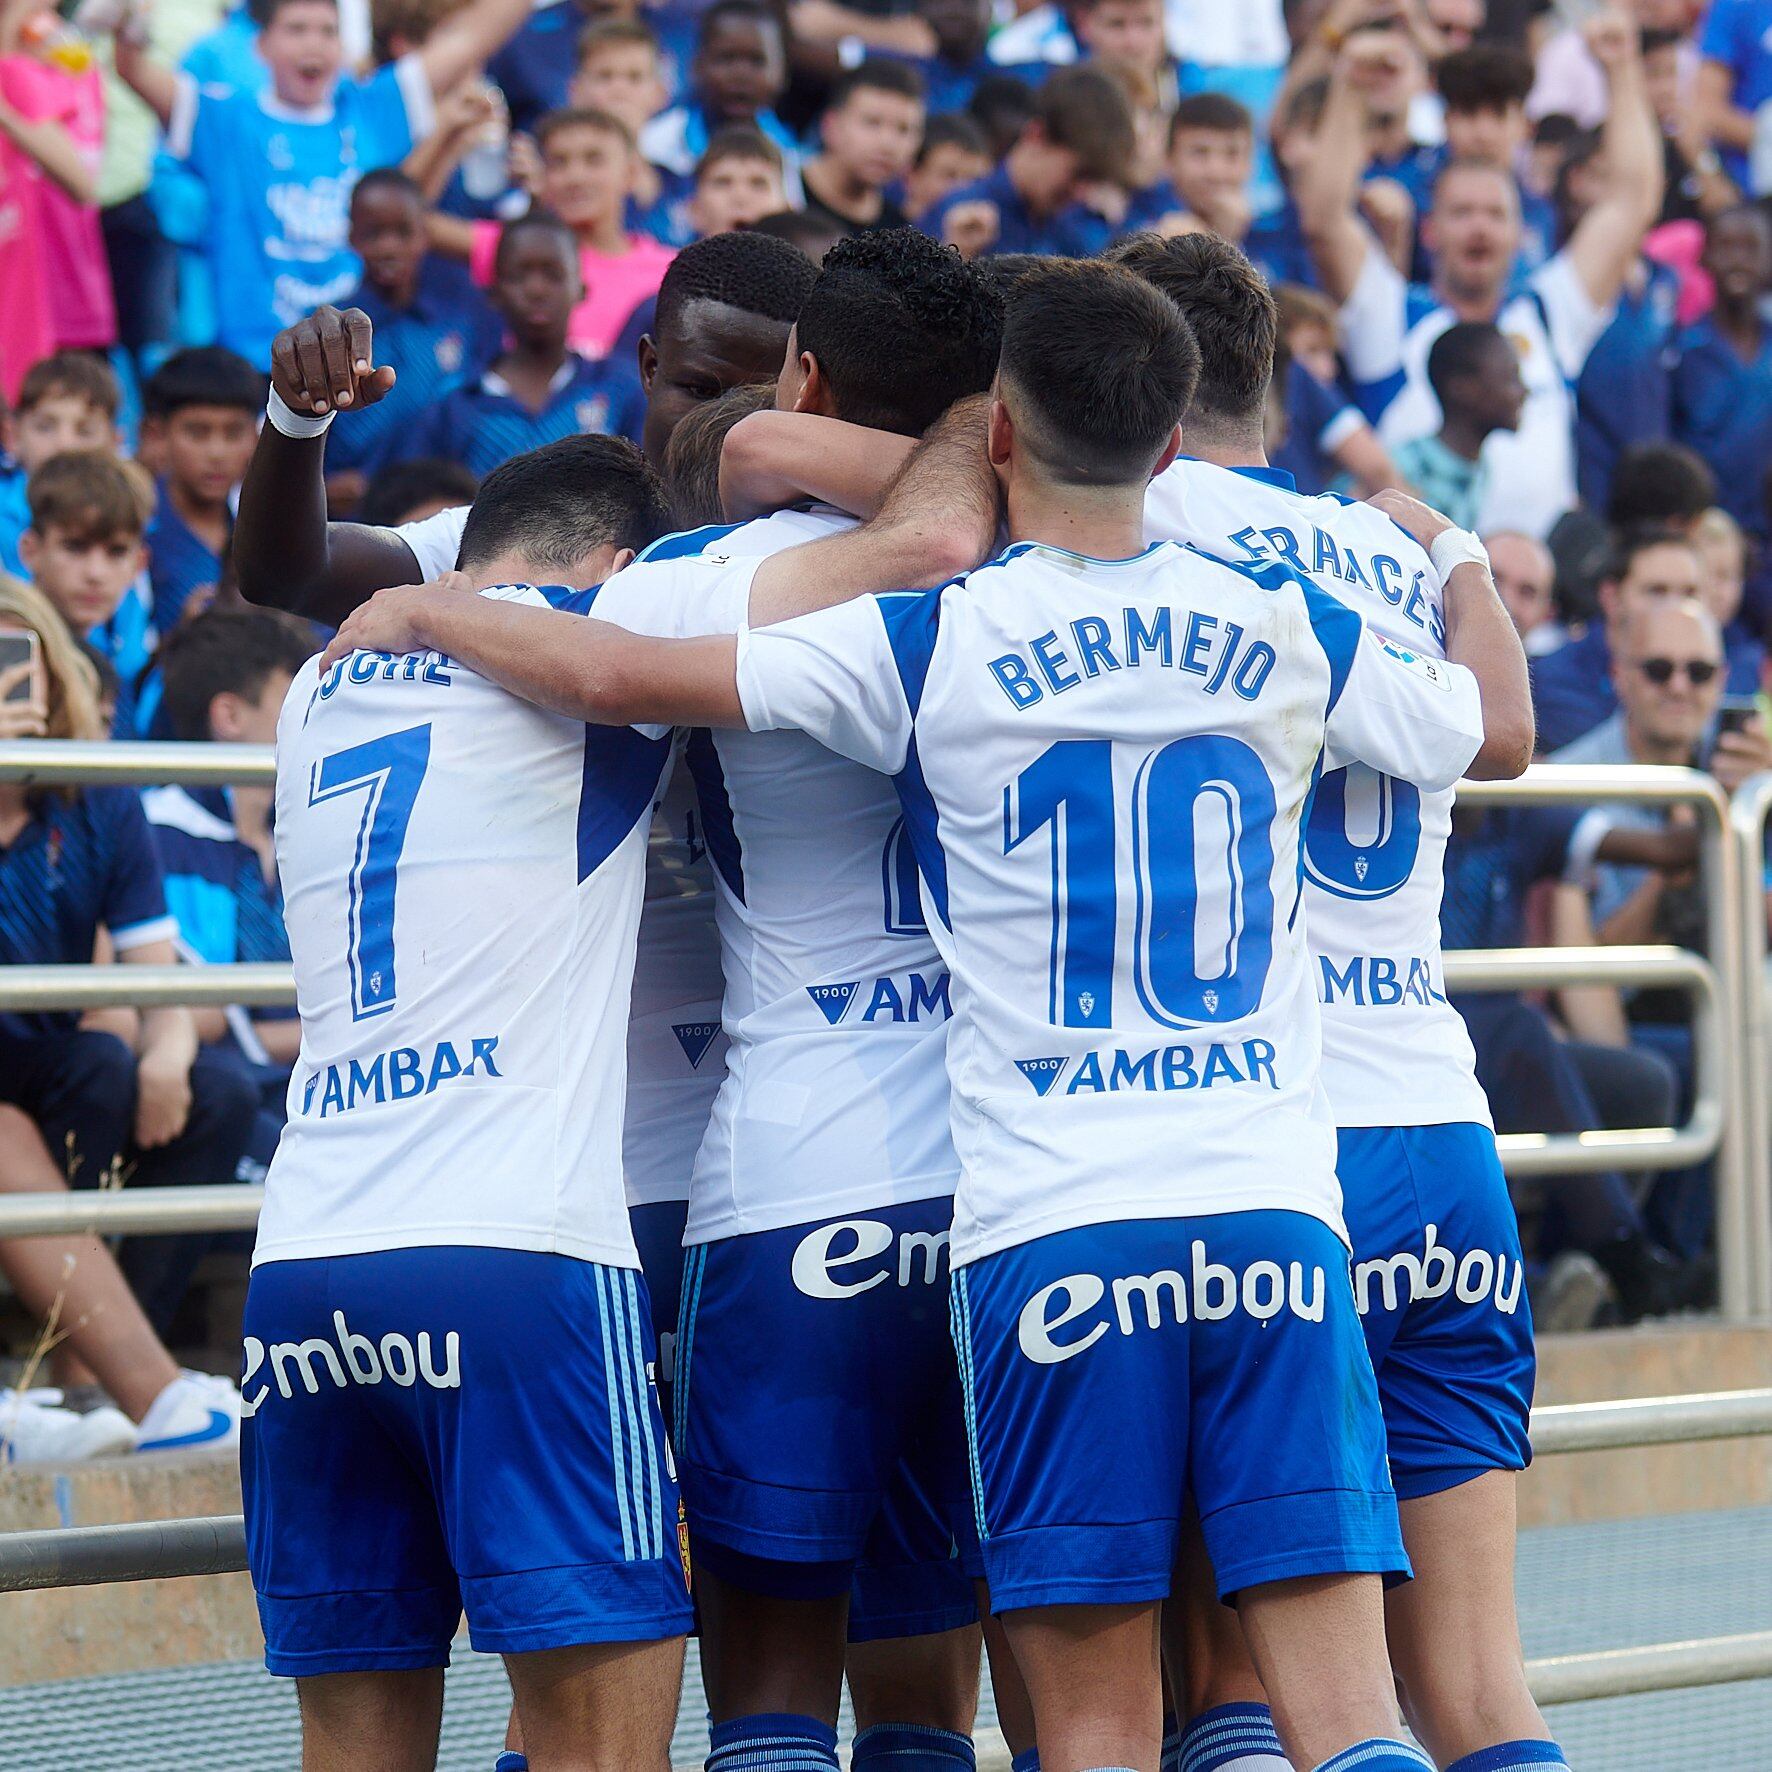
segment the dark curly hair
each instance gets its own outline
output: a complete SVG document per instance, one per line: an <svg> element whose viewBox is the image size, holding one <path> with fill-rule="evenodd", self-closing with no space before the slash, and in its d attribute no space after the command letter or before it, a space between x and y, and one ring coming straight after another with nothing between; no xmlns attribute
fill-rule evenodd
<svg viewBox="0 0 1772 1772"><path fill-rule="evenodd" d="M912 227L880 230L842 240L826 256L822 272L798 314L798 349L813 355L827 380L840 415L851 422L907 435L919 435L956 399L988 388L995 374L1003 327L1003 298L994 278Z"/></svg>

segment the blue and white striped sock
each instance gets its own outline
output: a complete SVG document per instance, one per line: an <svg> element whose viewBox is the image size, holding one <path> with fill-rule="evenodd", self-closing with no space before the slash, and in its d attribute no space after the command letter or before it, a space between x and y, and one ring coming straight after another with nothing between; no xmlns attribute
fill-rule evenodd
<svg viewBox="0 0 1772 1772"><path fill-rule="evenodd" d="M1160 1762L1161 1772L1179 1772L1181 1750L1185 1735L1179 1718L1166 1710L1163 1717L1163 1733Z"/></svg>
<svg viewBox="0 0 1772 1772"><path fill-rule="evenodd" d="M1433 1762L1416 1747L1395 1738L1370 1738L1345 1749L1320 1764L1315 1772L1434 1772Z"/></svg>
<svg viewBox="0 0 1772 1772"><path fill-rule="evenodd" d="M1271 1710L1265 1703L1234 1703L1216 1707L1195 1717L1184 1732L1173 1764L1165 1751L1163 1772L1286 1772L1289 1767L1274 1726Z"/></svg>
<svg viewBox="0 0 1772 1772"><path fill-rule="evenodd" d="M852 1749L851 1772L976 1772L976 1754L969 1736L931 1726L880 1723L857 1734Z"/></svg>
<svg viewBox="0 0 1772 1772"><path fill-rule="evenodd" d="M524 1754L509 1750L501 1752L495 1763L494 1772L528 1772L528 1761Z"/></svg>
<svg viewBox="0 0 1772 1772"><path fill-rule="evenodd" d="M705 1772L838 1772L835 1731L815 1719L801 1715L769 1713L740 1718L713 1725L710 1734L710 1752L705 1764Z"/></svg>
<svg viewBox="0 0 1772 1772"><path fill-rule="evenodd" d="M1449 1768L1447 1772L1526 1772L1539 1767L1568 1767L1568 1762L1560 1746L1552 1741L1529 1739L1499 1744L1466 1756Z"/></svg>

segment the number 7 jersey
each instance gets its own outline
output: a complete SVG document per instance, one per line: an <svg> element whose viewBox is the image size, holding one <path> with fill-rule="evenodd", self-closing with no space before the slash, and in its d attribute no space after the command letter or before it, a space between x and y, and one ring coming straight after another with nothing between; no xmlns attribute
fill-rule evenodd
<svg viewBox="0 0 1772 1772"><path fill-rule="evenodd" d="M614 1266L638 1266L623 1197L622 1120L628 1011L649 824L670 746L633 730L588 727L533 708L439 653L394 657L358 651L321 677L312 659L296 677L279 718L275 837L303 1031L284 1131L270 1169L254 1262L432 1245L470 1245L557 1252ZM586 612L597 594L509 587L485 594Z"/></svg>
<svg viewBox="0 0 1772 1772"><path fill-rule="evenodd" d="M1079 1224L1272 1208L1306 1212L1341 1230L1334 1131L1319 1083L1319 1018L1301 911L1300 825L1319 772L1357 759L1434 786L1454 781L1481 744L1481 707L1470 674L1381 640L1356 615L1287 571L1238 571L1168 542L1111 562L1021 542L941 592L860 601L740 637L739 686L751 728L800 727L833 749L896 775L934 939L951 967L954 1015L948 1049L955 1142L962 1166L952 1246L957 1264Z"/></svg>

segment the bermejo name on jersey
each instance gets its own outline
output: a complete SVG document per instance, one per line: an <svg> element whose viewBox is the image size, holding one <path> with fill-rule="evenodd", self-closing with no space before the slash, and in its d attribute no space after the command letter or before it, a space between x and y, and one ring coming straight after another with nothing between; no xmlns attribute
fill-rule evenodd
<svg viewBox="0 0 1772 1772"><path fill-rule="evenodd" d="M724 958L727 1071L692 1178L685 1242L692 1244L951 1194L957 1167L947 1127L946 1027L952 1011L947 969L923 920L912 853L892 782L798 733L722 732L692 740L689 756L701 795L704 835L719 883L718 919ZM739 632L746 623L751 578L761 557L848 526L852 519L823 510L786 511L743 525L705 529L662 540L604 587L595 614L639 633L678 635Z"/></svg>
<svg viewBox="0 0 1772 1772"><path fill-rule="evenodd" d="M1470 674L1367 632L1358 616L1281 568L1235 570L1167 542L1106 563L1024 542L942 591L855 602L740 637L739 686L751 727L797 727L846 755L896 775L934 937L953 973L950 1045L954 1134L962 1168L952 1245L956 1264L1078 1224L1273 1208L1311 1213L1341 1232L1333 1129L1319 1084L1319 1017L1299 902L1299 827L1316 773L1359 759L1438 788L1453 782L1480 745L1480 702Z"/></svg>
<svg viewBox="0 0 1772 1772"><path fill-rule="evenodd" d="M438 653L397 657L357 652L320 677L314 660L297 675L279 719L275 836L304 1037L290 1085L287 1126L270 1169L254 1262L417 1246L468 1245L551 1251L617 1266L637 1266L622 1190L621 1115L625 1039L647 833L669 743L628 729L587 728L531 707ZM508 586L487 595L586 611L597 595Z"/></svg>
<svg viewBox="0 0 1772 1772"><path fill-rule="evenodd" d="M628 1038L628 1079L623 1138L627 1198L631 1207L688 1198L690 1172L725 1070L726 1041L721 1024L722 979L719 937L715 925L714 882L693 785L694 753L684 756L680 745L667 790L655 816L649 841ZM464 505L388 531L409 546L424 580L434 579L453 568L469 511ZM708 744L705 733L687 742L699 748Z"/></svg>
<svg viewBox="0 0 1772 1772"><path fill-rule="evenodd" d="M1464 1023L1445 998L1439 917L1454 793L1429 790L1356 763L1323 776L1311 804L1304 840L1307 924L1323 1018L1323 1082L1338 1126L1490 1123L1488 1102L1475 1077L1473 1051ZM1228 468L1181 458L1153 481L1146 502L1146 536L1183 543L1236 565L1287 567L1358 613L1373 631L1434 660L1445 656L1441 583L1425 551L1384 513L1365 503L1296 493L1290 476L1272 468Z"/></svg>

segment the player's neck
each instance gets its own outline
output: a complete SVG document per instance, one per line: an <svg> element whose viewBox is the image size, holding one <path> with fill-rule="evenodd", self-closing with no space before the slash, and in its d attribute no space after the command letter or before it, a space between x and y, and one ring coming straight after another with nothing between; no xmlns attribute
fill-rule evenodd
<svg viewBox="0 0 1772 1772"><path fill-rule="evenodd" d="M477 592L496 587L512 585L555 583L559 578L559 571L539 568L519 551L510 551L483 564L463 570Z"/></svg>
<svg viewBox="0 0 1772 1772"><path fill-rule="evenodd" d="M1111 560L1130 558L1144 551L1143 487L1097 488L1016 481L1007 488L1007 521L1010 540L1042 543L1092 559Z"/></svg>
<svg viewBox="0 0 1772 1772"><path fill-rule="evenodd" d="M1183 427L1183 454L1202 462L1228 469L1269 466L1263 439L1259 431L1245 431L1234 428L1190 424Z"/></svg>

